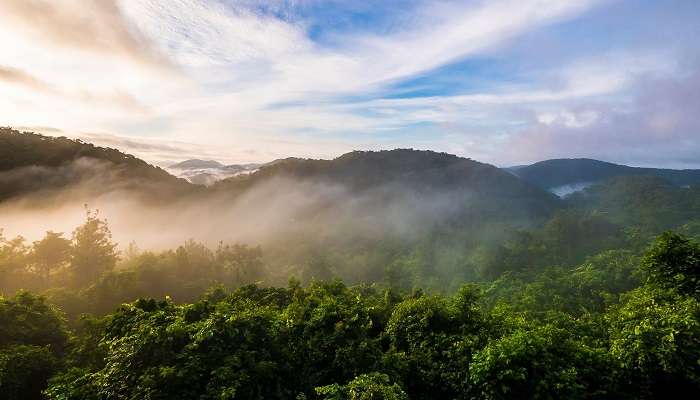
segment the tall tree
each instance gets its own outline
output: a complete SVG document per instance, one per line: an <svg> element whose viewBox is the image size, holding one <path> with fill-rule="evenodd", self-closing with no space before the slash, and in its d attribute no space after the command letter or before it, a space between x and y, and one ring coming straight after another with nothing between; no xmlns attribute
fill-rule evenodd
<svg viewBox="0 0 700 400"><path fill-rule="evenodd" d="M29 252L29 247L26 245L25 240L21 235L13 239L7 239L2 235L2 231L0 228L0 293L11 294L22 288L35 288L33 274L28 273L27 268Z"/></svg>
<svg viewBox="0 0 700 400"><path fill-rule="evenodd" d="M49 279L51 272L65 265L70 260L71 254L71 244L70 240L63 238L63 233L59 233L51 231L47 231L45 236L42 240L33 242L32 259L36 272L44 279L45 283Z"/></svg>
<svg viewBox="0 0 700 400"><path fill-rule="evenodd" d="M17 272L26 268L27 260L27 256L29 252L29 248L25 245L25 240L21 235L13 239L6 239L2 234L2 230L0 230L0 271L6 273Z"/></svg>
<svg viewBox="0 0 700 400"><path fill-rule="evenodd" d="M13 297L0 297L0 398L10 400L25 400L44 399L40 392L47 386L47 379L57 372L68 348L69 342L69 335L63 315L56 309L47 303L43 297L20 291Z"/></svg>
<svg viewBox="0 0 700 400"><path fill-rule="evenodd" d="M666 232L659 236L648 250L643 260L643 267L648 275L649 281L667 289L675 289L684 294L693 296L700 300L700 244L690 240L683 236L672 232Z"/></svg>
<svg viewBox="0 0 700 400"><path fill-rule="evenodd" d="M104 273L113 269L118 259L117 245L112 242L112 236L108 226L106 220L100 218L97 210L86 209L86 222L73 232L73 244L71 258L71 265L76 285L83 286L95 281Z"/></svg>

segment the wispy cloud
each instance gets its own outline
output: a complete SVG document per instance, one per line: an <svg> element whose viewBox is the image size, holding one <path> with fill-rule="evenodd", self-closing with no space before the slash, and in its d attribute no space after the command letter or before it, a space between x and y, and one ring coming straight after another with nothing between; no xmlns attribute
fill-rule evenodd
<svg viewBox="0 0 700 400"><path fill-rule="evenodd" d="M575 16L599 2L595 1L512 1L473 3L458 2L436 6L432 3L421 3L412 10L412 16L390 26L381 34L347 32L327 46L314 42L307 32L308 22L303 19L280 19L277 15L238 5L180 0L165 4L154 0L126 3L125 12L141 31L152 37L165 52L189 71L190 75L208 89L179 101L162 104L161 112L175 119L184 113L201 113L207 117L206 125L217 141L227 137L282 135L301 130L329 133L388 129L380 119L345 111L335 105L339 96L363 94L381 97L386 84L496 46L520 33ZM275 106L291 102L302 102L311 105L305 109ZM185 130L190 130L188 121L176 124Z"/></svg>
<svg viewBox="0 0 700 400"><path fill-rule="evenodd" d="M597 0L554 1L550 0L512 0L474 3L454 2L420 4L413 11L412 17L388 27L381 35L347 32L332 46L321 46L310 39L305 21L288 21L253 9L222 3L208 3L191 0L178 0L167 3L152 1L126 2L125 11L139 28L159 43L159 47L181 63L193 69L201 68L206 72L225 66L212 80L218 82L224 81L245 88L251 79L257 84L267 82L285 99L312 93L338 93L372 89L383 83L420 73L474 53L492 48L524 32L578 15L601 1Z"/></svg>
<svg viewBox="0 0 700 400"><path fill-rule="evenodd" d="M26 86L32 89L47 92L54 92L54 89L48 84L26 72L16 68L1 66L0 64L0 81L15 85L19 85Z"/></svg>
<svg viewBox="0 0 700 400"><path fill-rule="evenodd" d="M529 137L535 143L546 139L541 132L551 132L550 143L585 130L602 129L603 120L641 109L638 100L641 85L689 75L694 66L681 66L677 56L695 45L667 46L606 37L595 24L602 10L614 3L624 8L625 0L604 0L380 1L374 2L259 0L99 0L7 0L0 3L0 116L2 124L56 126L68 132L104 132L103 143L113 134L112 144L154 159L173 159L189 146L195 154L230 161L264 161L286 155L329 157L351 149L400 146L430 147L503 164L556 153L543 144L517 154L499 150ZM575 35L567 37L566 25L594 24L586 41ZM486 74L474 65L485 59L502 68L500 73ZM181 142L176 148L140 149L137 143ZM569 47L566 52L548 52L547 34ZM677 26L691 26L690 19L664 25L670 38ZM654 21L627 21L630 32ZM400 84L420 78L421 84L405 88ZM450 80L442 80L443 68L450 68ZM678 35L687 35L688 28L678 28ZM478 87L467 85L466 81L479 81ZM657 117L659 127L669 122Z"/></svg>
<svg viewBox="0 0 700 400"><path fill-rule="evenodd" d="M117 0L82 1L78 0L3 0L0 4L0 15L4 16L3 21L41 41L46 41L58 46L102 53L106 56L118 55L125 56L143 64L162 67L169 62L157 53L147 38L134 29L124 17Z"/></svg>

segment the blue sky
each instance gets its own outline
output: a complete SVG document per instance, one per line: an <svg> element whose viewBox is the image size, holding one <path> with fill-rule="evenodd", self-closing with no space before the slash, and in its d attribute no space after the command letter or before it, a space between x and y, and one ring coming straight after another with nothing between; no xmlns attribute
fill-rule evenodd
<svg viewBox="0 0 700 400"><path fill-rule="evenodd" d="M79 0L5 0L0 6L0 124L74 136L117 147L160 164L196 157L231 162L267 161L288 156L331 158L348 151L408 147L449 152L498 165L510 165L562 157L588 157L636 165L700 168L700 23L700 2L693 0L541 0L441 1L201 0L117 0L89 3Z"/></svg>

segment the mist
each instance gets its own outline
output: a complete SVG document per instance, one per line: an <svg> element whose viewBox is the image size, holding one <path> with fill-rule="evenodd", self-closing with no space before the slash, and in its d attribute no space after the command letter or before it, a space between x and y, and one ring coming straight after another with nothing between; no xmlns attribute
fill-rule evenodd
<svg viewBox="0 0 700 400"><path fill-rule="evenodd" d="M414 240L435 225L446 221L467 209L472 195L466 190L444 191L421 193L399 184L389 184L357 192L341 184L284 178L273 178L237 194L203 188L194 194L163 199L142 190L128 189L133 185L120 179L106 164L91 160L81 159L61 168L30 167L0 173L0 183L32 182L43 187L32 193L0 203L0 223L6 237L21 235L31 241L40 239L47 230L69 233L85 219L86 208L99 211L99 215L108 221L114 239L123 248L133 242L143 249L162 250L176 247L191 238L212 247L221 241L233 243L269 244L295 234L312 234L318 238L326 238L349 232L367 238L377 238L387 235L403 240ZM50 189L54 184L78 181L64 189Z"/></svg>

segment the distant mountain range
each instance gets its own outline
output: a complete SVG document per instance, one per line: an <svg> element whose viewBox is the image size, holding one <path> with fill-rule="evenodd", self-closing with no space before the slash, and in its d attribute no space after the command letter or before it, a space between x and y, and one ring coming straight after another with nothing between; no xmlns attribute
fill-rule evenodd
<svg viewBox="0 0 700 400"><path fill-rule="evenodd" d="M577 159L555 159L542 161L529 165L521 165L503 169L526 181L561 197L584 189L595 183L616 177L631 176L651 176L663 179L677 186L684 186L700 183L700 170L681 170L634 167L606 162L593 159L579 158ZM166 170L175 176L185 179L192 183L209 186L225 179L258 171L262 167L267 167L277 164L291 165L295 163L302 163L312 161L295 158L288 158L266 163L234 164L226 165L214 160L207 160L191 159L169 166ZM341 160L350 156L346 155L335 160Z"/></svg>
<svg viewBox="0 0 700 400"><path fill-rule="evenodd" d="M528 165L505 168L511 173L541 188L561 196L565 196L590 186L595 183L617 177L632 176L648 176L660 178L680 187L689 185L700 184L700 170L694 170L688 169L682 170L634 167L590 159L581 158L577 159L555 159L543 161Z"/></svg>
<svg viewBox="0 0 700 400"><path fill-rule="evenodd" d="M88 196L111 191L132 190L147 200L174 202L186 195L194 195L199 202L211 196L235 198L250 193L252 189L264 188L266 198L287 199L293 191L296 200L308 204L309 218L334 218L349 209L377 218L393 215L437 215L465 223L499 220L517 221L548 214L559 205L555 196L494 166L444 153L403 149L374 152L352 152L331 160L319 160L288 158L265 164L226 165L210 160L190 160L170 166L167 170L189 180L180 179L159 168L119 151L65 138L56 138L4 129L0 133L0 200L41 192L40 199L48 199L53 194L60 195L64 189L78 188ZM196 185L189 182L204 183L210 186Z"/></svg>
<svg viewBox="0 0 700 400"><path fill-rule="evenodd" d="M35 191L58 189L81 182L100 182L90 186L95 191L103 191L112 186L122 189L136 189L147 192L149 197L171 197L175 195L226 191L237 192L278 178L337 184L359 192L368 188L385 188L392 185L408 192L425 193L432 191L470 191L470 196L493 206L513 206L517 203L527 211L550 209L557 206L550 193L563 196L611 178L648 176L658 178L678 187L700 184L700 170L680 170L632 167L590 159L554 159L527 165L502 169L450 154L406 149L372 152L351 152L332 160L319 160L288 158L262 164L225 164L212 160L187 160L162 169L114 149L98 147L78 140L50 137L28 132L21 132L8 128L0 128L0 199Z"/></svg>
<svg viewBox="0 0 700 400"><path fill-rule="evenodd" d="M259 169L263 164L236 164L226 165L213 160L208 160L190 159L172 165L166 168L172 175L185 179L194 184L209 186L220 180L243 174L249 174Z"/></svg>

